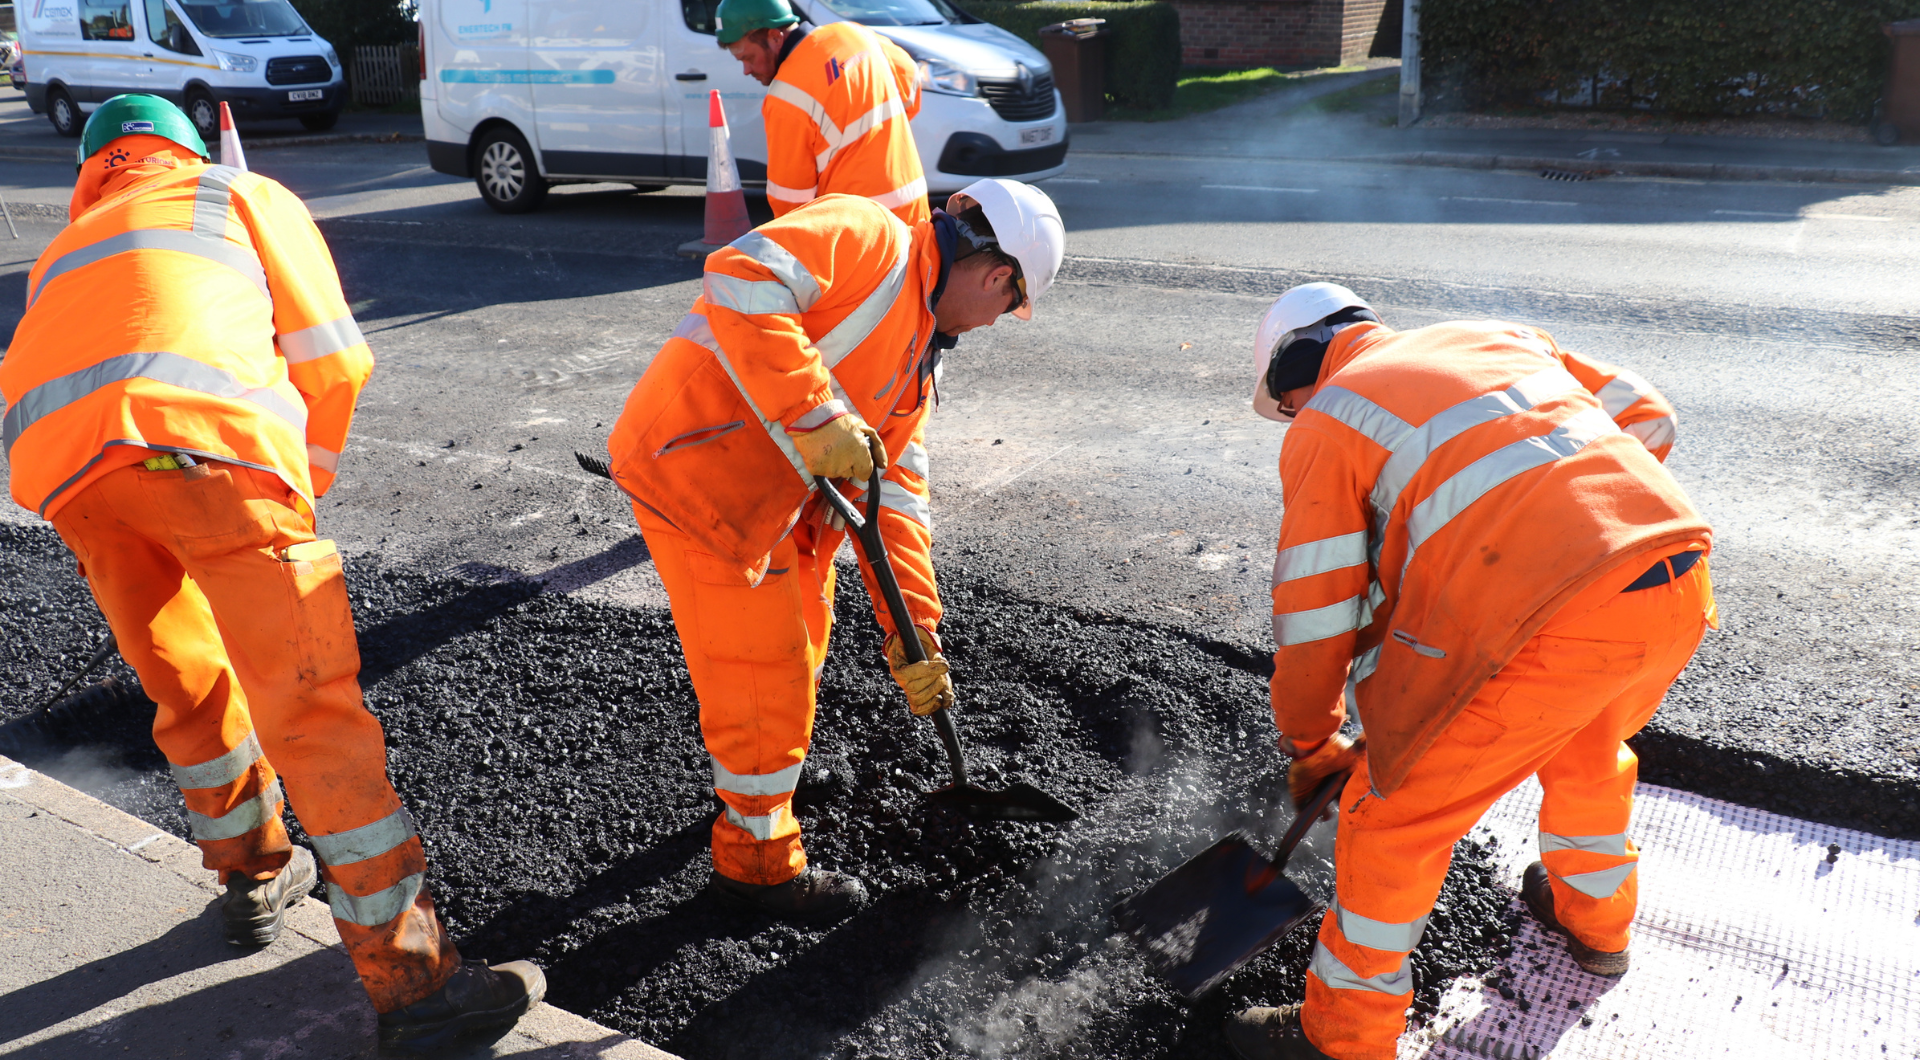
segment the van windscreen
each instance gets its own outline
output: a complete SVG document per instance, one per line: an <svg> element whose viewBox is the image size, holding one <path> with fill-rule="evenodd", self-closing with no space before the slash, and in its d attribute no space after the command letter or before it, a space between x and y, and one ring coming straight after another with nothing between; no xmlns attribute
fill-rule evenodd
<svg viewBox="0 0 1920 1060"><path fill-rule="evenodd" d="M824 5L843 18L868 26L894 26L933 25L971 21L945 0L820 0Z"/></svg>
<svg viewBox="0 0 1920 1060"><path fill-rule="evenodd" d="M180 5L197 28L209 37L228 38L309 35L311 31L286 0L216 0L212 2L196 2L188 0Z"/></svg>

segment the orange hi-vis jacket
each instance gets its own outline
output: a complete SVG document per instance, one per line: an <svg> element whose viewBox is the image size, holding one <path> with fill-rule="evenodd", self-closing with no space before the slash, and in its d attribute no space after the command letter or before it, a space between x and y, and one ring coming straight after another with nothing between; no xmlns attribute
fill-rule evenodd
<svg viewBox="0 0 1920 1060"><path fill-rule="evenodd" d="M811 29L784 57L762 105L768 147L767 196L776 217L825 194L842 193L870 197L911 225L930 218L924 173L909 123L921 107L917 65L900 47L871 29L853 22L838 22Z"/></svg>
<svg viewBox="0 0 1920 1060"><path fill-rule="evenodd" d="M76 195L71 222L40 257L28 275L27 308L0 369L0 391L8 402L3 425L14 500L47 518L95 479L161 451L190 454L271 471L308 502L331 486L359 391L372 371L372 357L345 301L329 251L301 201L272 179L202 162L158 137L121 138L155 154L109 173ZM99 199L82 202L95 186Z"/></svg>
<svg viewBox="0 0 1920 1060"><path fill-rule="evenodd" d="M935 322L930 299L940 275L941 257L931 221L909 226L869 199L831 194L760 227L707 257L702 295L635 386L608 441L614 476L627 493L717 557L715 566L738 572L742 584L758 584L773 546L792 529L810 498L814 483L786 429L810 430L852 410L881 432L891 462L881 485L880 526L915 624L934 630L941 613L930 557L931 519L924 426L932 405ZM885 631L896 631L875 590L876 612ZM864 497L864 483L848 483L849 496Z"/></svg>
<svg viewBox="0 0 1920 1060"><path fill-rule="evenodd" d="M1450 322L1401 333L1367 322L1336 334L1321 369L1320 387L1288 430L1279 459L1285 507L1273 577L1275 660L1273 703L1278 728L1302 746L1336 732L1345 715L1342 693L1349 680L1365 731L1374 791L1389 796L1440 732L1545 623L1581 591L1621 590L1660 556L1710 544L1711 529L1655 455L1607 414L1609 405L1636 424L1665 418L1660 451L1672 443L1671 407L1640 378L1562 350L1543 331L1500 322ZM1624 379L1634 389L1631 404L1615 384Z"/></svg>

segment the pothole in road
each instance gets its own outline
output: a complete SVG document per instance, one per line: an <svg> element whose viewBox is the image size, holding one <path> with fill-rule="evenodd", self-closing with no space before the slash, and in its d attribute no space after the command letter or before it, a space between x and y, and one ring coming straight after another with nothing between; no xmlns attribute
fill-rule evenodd
<svg viewBox="0 0 1920 1060"><path fill-rule="evenodd" d="M1301 929L1193 1006L1179 1002L1110 926L1110 905L1233 827L1276 836L1287 820L1265 683L1177 632L1026 602L955 564L941 570L949 613L943 629L960 681L962 730L979 769L1003 782L1027 780L1081 808L1074 825L982 824L924 806L920 793L945 781L932 728L909 716L880 659L879 640L859 578L843 569L834 650L822 682L814 746L797 803L812 859L865 878L876 902L840 925L800 927L715 906L702 895L714 801L692 693L667 614L585 603L523 582L481 583L419 575L364 558L351 564L370 704L386 725L392 773L426 837L437 901L466 955L491 960L532 957L548 967L554 1003L688 1057L1170 1057L1223 1055L1219 1025L1238 1006L1299 999L1313 934ZM1448 978L1497 966L1518 917L1484 850L1462 843L1414 966L1420 1005L1429 1011ZM123 807L185 835L181 807L144 729L151 718L126 710L117 723L90 726L86 781ZM1330 830L1324 825L1295 856L1290 873L1324 895L1330 883ZM39 552L33 563L72 570L52 534L8 532ZM74 749L43 750L32 763L58 773ZM83 588L45 597L52 605L87 606Z"/></svg>

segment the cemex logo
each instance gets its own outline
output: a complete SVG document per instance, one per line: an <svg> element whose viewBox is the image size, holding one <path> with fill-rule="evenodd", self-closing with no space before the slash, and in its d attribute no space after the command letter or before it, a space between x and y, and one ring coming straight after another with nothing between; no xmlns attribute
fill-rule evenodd
<svg viewBox="0 0 1920 1060"><path fill-rule="evenodd" d="M833 84L844 72L844 67L838 58L832 58L826 64L826 70L827 80L829 85Z"/></svg>

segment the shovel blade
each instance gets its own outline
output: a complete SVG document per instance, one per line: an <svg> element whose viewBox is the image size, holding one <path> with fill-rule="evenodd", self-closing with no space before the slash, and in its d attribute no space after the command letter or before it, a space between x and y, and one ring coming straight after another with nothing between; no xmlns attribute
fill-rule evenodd
<svg viewBox="0 0 1920 1060"><path fill-rule="evenodd" d="M1274 871L1273 863L1255 850L1245 836L1235 833L1211 845L1144 891L1122 901L1113 909L1116 923L1135 937L1146 953L1149 965L1189 1000L1199 997L1322 908L1285 876Z"/></svg>
<svg viewBox="0 0 1920 1060"><path fill-rule="evenodd" d="M1074 809L1050 795L1027 783L1016 783L1002 791L994 791L971 785L950 785L928 793L927 798L929 802L959 810L978 820L1028 821L1062 823L1078 820L1079 814Z"/></svg>

